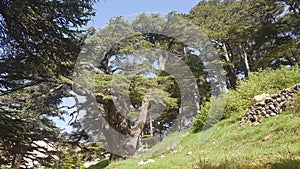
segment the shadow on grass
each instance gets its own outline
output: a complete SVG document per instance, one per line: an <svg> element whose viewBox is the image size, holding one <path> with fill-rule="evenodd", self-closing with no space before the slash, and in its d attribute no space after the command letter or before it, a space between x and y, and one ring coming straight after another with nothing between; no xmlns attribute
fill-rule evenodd
<svg viewBox="0 0 300 169"><path fill-rule="evenodd" d="M193 169L300 169L300 159L280 159L279 161L267 163L268 164L259 164L255 163L247 162L242 163L237 160L236 161L226 160L225 160L219 164L215 164L210 161L203 159L201 159L197 164L193 166Z"/></svg>
<svg viewBox="0 0 300 169"><path fill-rule="evenodd" d="M281 159L280 161L272 163L269 163L267 166L271 169L300 169L300 159Z"/></svg>
<svg viewBox="0 0 300 169"><path fill-rule="evenodd" d="M233 161L231 160L225 160L219 164L215 164L210 161L205 159L201 159L194 167L193 165L193 169L261 169L265 167L255 165L248 163L246 163L242 164L238 162L238 160Z"/></svg>

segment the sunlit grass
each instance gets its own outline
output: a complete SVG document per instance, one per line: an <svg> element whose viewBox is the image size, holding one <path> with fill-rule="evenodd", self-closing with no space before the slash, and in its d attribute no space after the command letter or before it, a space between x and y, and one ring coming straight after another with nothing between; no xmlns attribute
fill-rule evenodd
<svg viewBox="0 0 300 169"><path fill-rule="evenodd" d="M266 119L260 125L254 126L248 126L240 127L236 117L230 118L216 125L212 134L205 142L201 141L201 135L206 134L211 131L204 131L197 133L190 133L186 136L186 131L175 134L169 137L164 141L155 146L139 158L134 158L122 161L112 163L108 168L128 169L129 168L145 168L149 169L166 168L193 168L220 169L224 168L241 169L250 168L248 169L265 168L273 169L286 168L299 168L300 164L300 112L295 110L291 110L284 113L279 116ZM138 166L138 161L150 159L154 159L155 162L140 166ZM181 140L179 144L173 144L177 137Z"/></svg>

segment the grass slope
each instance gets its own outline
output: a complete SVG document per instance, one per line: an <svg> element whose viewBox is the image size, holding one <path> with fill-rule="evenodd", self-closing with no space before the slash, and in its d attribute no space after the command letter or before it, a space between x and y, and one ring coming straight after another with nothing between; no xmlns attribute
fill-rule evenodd
<svg viewBox="0 0 300 169"><path fill-rule="evenodd" d="M291 110L285 112L279 116L266 119L260 125L254 126L249 125L242 127L239 126L238 120L245 112L236 113L234 116L222 121L212 128L210 130L214 130L212 134L206 141L202 142L200 139L202 134L209 134L209 130L196 133L181 132L170 136L164 141L154 147L141 157L112 163L106 168L113 169L130 169L134 168L149 169L159 169L157 168L170 169L182 168L215 169L223 168L230 169L254 169L258 168L275 169L300 169L300 110ZM145 161L150 158L156 161L138 167L138 162L142 160ZM177 145L176 140L181 140Z"/></svg>

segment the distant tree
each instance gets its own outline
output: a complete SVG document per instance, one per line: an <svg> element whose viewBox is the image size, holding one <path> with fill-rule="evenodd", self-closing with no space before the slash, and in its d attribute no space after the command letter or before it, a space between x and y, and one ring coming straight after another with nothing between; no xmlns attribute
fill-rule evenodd
<svg viewBox="0 0 300 169"><path fill-rule="evenodd" d="M235 88L237 83L238 77L246 77L253 72L270 67L276 69L283 65L288 65L293 66L299 64L299 3L293 1L277 0L256 0L244 1L228 0L224 1L216 0L203 0L191 10L189 15L187 15L194 24L198 25L200 29L208 35L211 39L223 60L224 69L226 70L228 82L228 88Z"/></svg>
<svg viewBox="0 0 300 169"><path fill-rule="evenodd" d="M221 1L217 0L213 1L208 1L204 0L199 2L199 4L193 8L190 12L189 17L194 24L198 25L200 29L210 37L212 41L215 45L216 49L218 49L220 55L222 58L225 71L226 70L228 81L227 79L227 84L228 88L235 88L237 79L237 72L236 63L238 59L234 52L232 41L236 40L235 34L231 32L237 25L232 24L234 23L238 24L238 20L242 17L239 16L238 12L242 12L242 9L233 10L233 5L236 1Z"/></svg>
<svg viewBox="0 0 300 169"><path fill-rule="evenodd" d="M299 47L300 43L299 38L299 18L296 17L300 15L296 13L291 9L297 7L297 3L293 3L291 4L287 1L276 1L267 0L263 1L253 1L251 7L252 12L255 18L260 21L257 33L253 36L256 43L253 47L252 55L254 60L256 60L254 66L256 68L262 68L264 69L270 67L276 69L280 67L280 65L285 65L294 66L299 64L299 58L300 54Z"/></svg>

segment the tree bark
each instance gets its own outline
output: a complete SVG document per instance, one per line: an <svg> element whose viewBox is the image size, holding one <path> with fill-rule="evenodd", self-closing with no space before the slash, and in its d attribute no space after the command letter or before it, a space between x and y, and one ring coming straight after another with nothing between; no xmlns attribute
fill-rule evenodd
<svg viewBox="0 0 300 169"><path fill-rule="evenodd" d="M152 118L150 114L149 119L149 123L150 131L150 135L153 136L153 132L154 134L153 129Z"/></svg>
<svg viewBox="0 0 300 169"><path fill-rule="evenodd" d="M19 169L21 165L22 159L22 155L20 154L16 154L13 159L13 162L11 168L14 169Z"/></svg>
<svg viewBox="0 0 300 169"><path fill-rule="evenodd" d="M162 53L164 52L159 51L159 53L157 52L159 55L158 62L160 71L161 70L165 70L165 65L168 58L168 57L167 53Z"/></svg>
<svg viewBox="0 0 300 169"><path fill-rule="evenodd" d="M235 88L236 86L236 80L237 80L236 76L235 67L233 63L232 62L232 58L231 60L232 56L230 55L232 55L229 49L228 48L228 44L224 43L219 43L220 47L221 45L222 50L224 53L224 57L227 65L224 67L227 73L228 80L227 84L228 88Z"/></svg>
<svg viewBox="0 0 300 169"><path fill-rule="evenodd" d="M147 96L143 100L141 109L138 120L132 128L130 128L130 124L129 119L123 116L117 117L119 114L116 109L113 102L111 100L105 105L107 113L105 113L107 117L104 117L109 124L108 128L105 130L104 134L106 138L109 147L109 151L111 152L110 160L115 161L127 158L132 156L136 152L138 143L138 139L144 127L150 107L150 102ZM109 105L110 108L106 107Z"/></svg>
<svg viewBox="0 0 300 169"><path fill-rule="evenodd" d="M240 44L239 46L243 62L244 67L245 71L244 69L245 73L245 77L248 77L251 72L250 73L250 68L249 64L248 57L247 53L242 45Z"/></svg>

